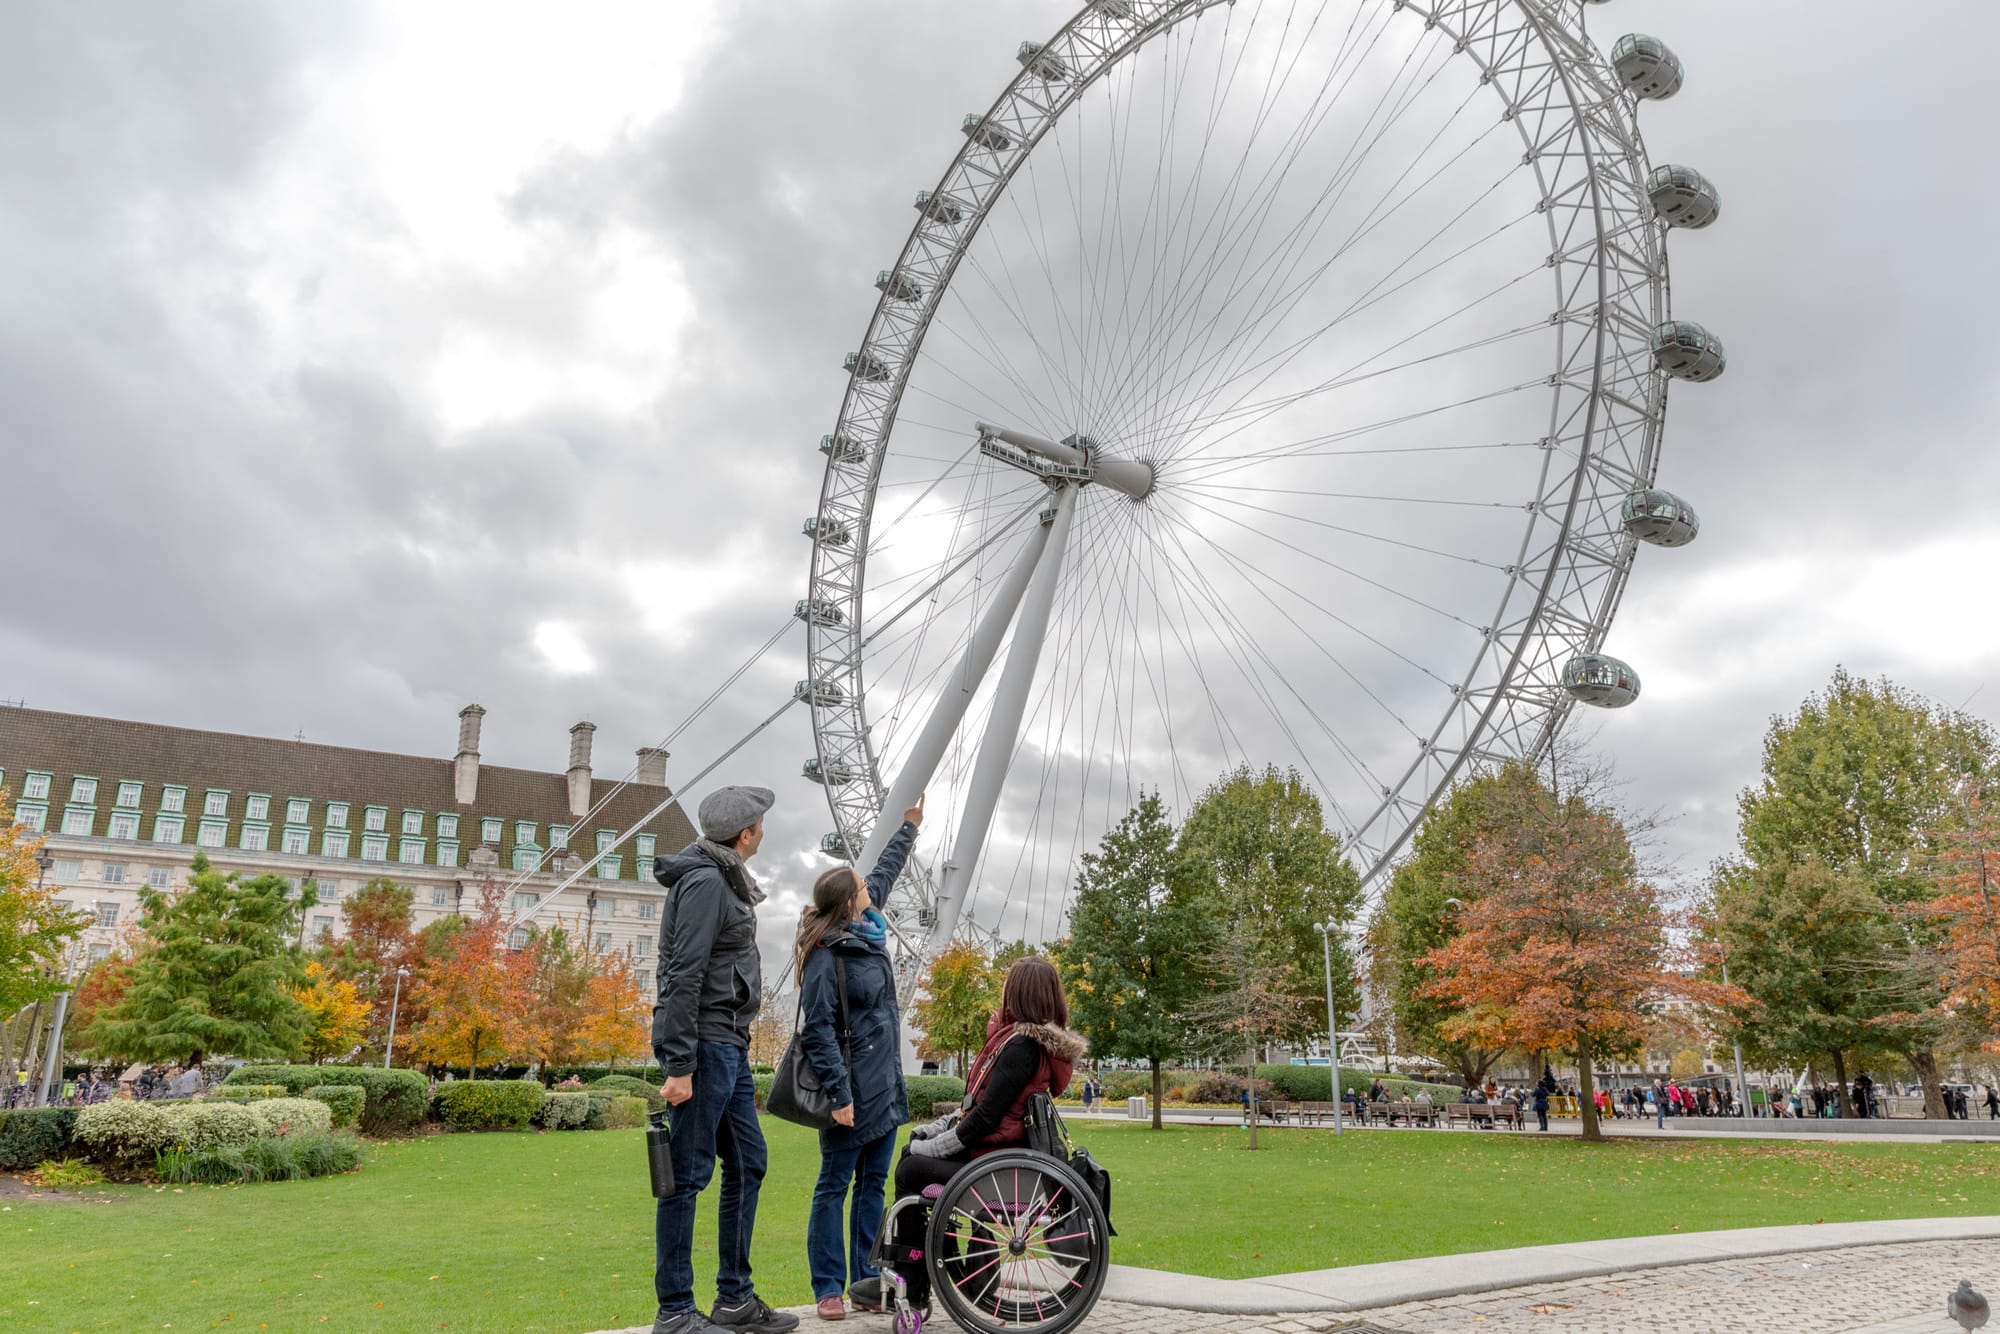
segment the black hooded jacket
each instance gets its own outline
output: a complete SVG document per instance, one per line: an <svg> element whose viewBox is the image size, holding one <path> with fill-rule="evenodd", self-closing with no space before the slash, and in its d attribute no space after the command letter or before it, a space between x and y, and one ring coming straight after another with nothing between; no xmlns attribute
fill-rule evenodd
<svg viewBox="0 0 2000 1334"><path fill-rule="evenodd" d="M660 927L657 992L651 1043L665 1078L694 1073L697 1041L722 1042L748 1049L750 1026L762 1003L761 970L751 889L738 870L726 867L696 842L679 854L655 858L655 878L670 891Z"/></svg>

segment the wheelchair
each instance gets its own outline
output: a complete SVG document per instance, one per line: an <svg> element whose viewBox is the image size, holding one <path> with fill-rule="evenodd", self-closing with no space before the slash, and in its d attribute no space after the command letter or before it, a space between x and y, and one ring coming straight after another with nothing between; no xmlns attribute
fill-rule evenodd
<svg viewBox="0 0 2000 1334"><path fill-rule="evenodd" d="M931 1299L957 1327L972 1334L1063 1334L1086 1319L1102 1293L1109 1266L1108 1178L1086 1152L1073 1148L1048 1096L1038 1094L1029 1108L1029 1145L988 1154L965 1165L945 1185L896 1200L886 1213L871 1262L881 1271L894 1334L921 1334L933 1307L911 1301L909 1277L921 1266ZM922 1250L894 1243L900 1217L914 1209L924 1218Z"/></svg>

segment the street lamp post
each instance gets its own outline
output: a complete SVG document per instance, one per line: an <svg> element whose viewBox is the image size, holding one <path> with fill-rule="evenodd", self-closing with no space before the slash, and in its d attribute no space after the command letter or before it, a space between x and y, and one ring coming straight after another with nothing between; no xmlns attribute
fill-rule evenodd
<svg viewBox="0 0 2000 1334"><path fill-rule="evenodd" d="M1342 1108L1336 1014L1332 979L1330 942L1332 932L1337 929L1331 923L1315 923L1314 928L1322 937L1325 973L1326 1000L1329 1030L1329 1066L1331 1089L1333 1096L1333 1129L1337 1137L1342 1131Z"/></svg>
<svg viewBox="0 0 2000 1334"><path fill-rule="evenodd" d="M396 971L394 989L392 995L392 1015L385 1050L384 1067L387 1068L391 1065L400 995L401 980L409 975L409 970L405 967L399 966Z"/></svg>
<svg viewBox="0 0 2000 1334"><path fill-rule="evenodd" d="M1740 1115L1747 1118L1751 1115L1752 1109L1749 1093L1745 1080L1739 1040L1732 1035L1732 1043L1738 1098L1741 1109ZM1725 986L1730 984L1726 956L1722 961L1722 970Z"/></svg>

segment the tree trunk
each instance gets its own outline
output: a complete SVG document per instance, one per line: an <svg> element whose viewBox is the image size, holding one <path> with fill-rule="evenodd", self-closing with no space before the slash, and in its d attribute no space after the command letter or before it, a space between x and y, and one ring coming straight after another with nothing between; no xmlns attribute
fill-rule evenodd
<svg viewBox="0 0 2000 1334"><path fill-rule="evenodd" d="M1163 1077L1159 1058L1155 1057L1150 1060L1152 1094L1151 1129L1162 1130L1162 1111Z"/></svg>
<svg viewBox="0 0 2000 1334"><path fill-rule="evenodd" d="M1918 1049L1905 1052L1906 1058L1917 1075L1923 1090L1924 1116L1928 1119L1952 1119L1944 1101L1937 1057L1933 1051Z"/></svg>
<svg viewBox="0 0 2000 1334"><path fill-rule="evenodd" d="M1582 1127L1581 1138L1586 1142L1599 1142L1603 1140L1593 1086L1593 1050L1588 1032L1578 1032L1576 1050L1578 1066L1579 1109Z"/></svg>
<svg viewBox="0 0 2000 1334"><path fill-rule="evenodd" d="M1830 1054L1836 1079L1837 1106L1840 1117L1844 1119L1853 1117L1854 1113L1845 1069L1844 1054L1838 1050L1832 1050Z"/></svg>

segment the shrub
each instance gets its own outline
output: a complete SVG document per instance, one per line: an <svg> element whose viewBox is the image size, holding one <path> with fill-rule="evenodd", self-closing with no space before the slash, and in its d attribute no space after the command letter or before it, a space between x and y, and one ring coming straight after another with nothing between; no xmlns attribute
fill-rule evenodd
<svg viewBox="0 0 2000 1334"><path fill-rule="evenodd" d="M173 1129L165 1108L148 1102L126 1101L108 1101L79 1109L74 1138L101 1159L132 1161L144 1158L173 1143Z"/></svg>
<svg viewBox="0 0 2000 1334"><path fill-rule="evenodd" d="M639 1096L647 1101L649 1110L658 1110L666 1105L659 1093L659 1082L649 1083L636 1077L627 1075L613 1075L600 1078L587 1085L588 1090L609 1093L615 1096Z"/></svg>
<svg viewBox="0 0 2000 1334"><path fill-rule="evenodd" d="M105 1181L104 1173L88 1160L79 1158L64 1158L45 1162L28 1175L31 1184L38 1188L72 1188L99 1185Z"/></svg>
<svg viewBox="0 0 2000 1334"><path fill-rule="evenodd" d="M522 1080L462 1080L439 1086L437 1098L440 1118L455 1128L466 1130L519 1130L525 1128L548 1096L540 1084Z"/></svg>
<svg viewBox="0 0 2000 1334"><path fill-rule="evenodd" d="M582 1128L589 1116L591 1098L586 1092L551 1092L535 1116L535 1123L548 1130L570 1130Z"/></svg>
<svg viewBox="0 0 2000 1334"><path fill-rule="evenodd" d="M757 1109L761 1111L766 1108L768 1097L774 1078L774 1074L753 1074L754 1100Z"/></svg>
<svg viewBox="0 0 2000 1334"><path fill-rule="evenodd" d="M287 1095L300 1096L312 1087L335 1085L359 1086L365 1092L359 1127L364 1136L407 1135L423 1122L428 1094L428 1080L415 1071L369 1067L309 1066L243 1066L234 1071L225 1082L225 1088L252 1085L279 1085Z"/></svg>
<svg viewBox="0 0 2000 1334"><path fill-rule="evenodd" d="M262 1101L248 1105L246 1110L259 1122L260 1133L267 1137L283 1137L306 1132L329 1133L332 1128L332 1109L325 1103L310 1098L282 1098Z"/></svg>
<svg viewBox="0 0 2000 1334"><path fill-rule="evenodd" d="M1194 1104L1241 1104L1247 1083L1243 1076L1224 1071L1217 1071L1204 1075L1188 1087L1187 1100ZM1255 1083L1255 1091L1260 1100L1271 1097L1273 1090L1269 1081L1259 1078Z"/></svg>
<svg viewBox="0 0 2000 1334"><path fill-rule="evenodd" d="M207 1099L214 1101L245 1103L286 1096L288 1091L284 1085L225 1085L214 1089L206 1095Z"/></svg>
<svg viewBox="0 0 2000 1334"><path fill-rule="evenodd" d="M920 1076L908 1076L905 1081L912 1120L918 1122L927 1121L938 1115L933 1106L940 1102L962 1102L965 1092L965 1082L953 1076Z"/></svg>
<svg viewBox="0 0 2000 1334"><path fill-rule="evenodd" d="M585 1092L588 1109L581 1128L585 1130L601 1130L607 1128L605 1124L613 1097L608 1094Z"/></svg>
<svg viewBox="0 0 2000 1334"><path fill-rule="evenodd" d="M68 1148L73 1138L79 1111L74 1108L38 1108L0 1112L0 1170L18 1171L33 1167L60 1154Z"/></svg>
<svg viewBox="0 0 2000 1334"><path fill-rule="evenodd" d="M604 1118L604 1128L609 1129L623 1129L641 1126L646 1123L649 1109L645 1099L634 1096L614 1096Z"/></svg>
<svg viewBox="0 0 2000 1334"><path fill-rule="evenodd" d="M360 1139L350 1132L330 1133L308 1130L278 1138L257 1138L245 1144L202 1151L167 1149L156 1156L156 1171L161 1181L173 1184L227 1184L304 1179L351 1171L361 1163L366 1153Z"/></svg>
<svg viewBox="0 0 2000 1334"><path fill-rule="evenodd" d="M170 1144L189 1151L202 1151L246 1143L262 1134L262 1123L249 1104L201 1102L169 1107L164 1112L170 1135ZM269 1106L266 1102L255 1107Z"/></svg>
<svg viewBox="0 0 2000 1334"><path fill-rule="evenodd" d="M348 1129L357 1126L365 1101L365 1091L357 1085L316 1085L305 1090L305 1097L326 1104L332 1113L332 1129Z"/></svg>

